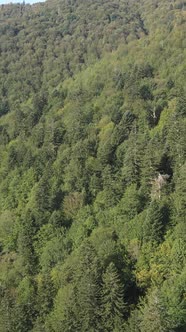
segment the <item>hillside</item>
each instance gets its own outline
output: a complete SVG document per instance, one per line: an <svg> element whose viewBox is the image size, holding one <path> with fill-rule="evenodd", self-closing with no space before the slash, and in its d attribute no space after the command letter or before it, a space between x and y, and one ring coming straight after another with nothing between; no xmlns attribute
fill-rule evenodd
<svg viewBox="0 0 186 332"><path fill-rule="evenodd" d="M33 6L22 4L0 6L0 332L186 332L186 226L185 222L186 200L186 7L185 1L155 0L50 0Z"/></svg>

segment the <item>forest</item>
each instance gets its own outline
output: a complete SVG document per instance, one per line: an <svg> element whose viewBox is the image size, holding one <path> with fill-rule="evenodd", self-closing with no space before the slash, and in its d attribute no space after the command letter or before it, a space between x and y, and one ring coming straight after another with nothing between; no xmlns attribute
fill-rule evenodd
<svg viewBox="0 0 186 332"><path fill-rule="evenodd" d="M44 3L32 5L21 3L0 6L0 332L186 332L186 326L186 2L181 0L48 0Z"/></svg>

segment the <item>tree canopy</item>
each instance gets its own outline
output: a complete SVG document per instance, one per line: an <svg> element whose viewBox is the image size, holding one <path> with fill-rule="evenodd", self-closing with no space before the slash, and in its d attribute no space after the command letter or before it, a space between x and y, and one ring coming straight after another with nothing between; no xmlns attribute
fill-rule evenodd
<svg viewBox="0 0 186 332"><path fill-rule="evenodd" d="M179 0L100 0L50 0L32 5L23 3L0 6L0 331L5 332L148 332L182 332L186 330L186 228L185 224L186 198L186 40L186 2Z"/></svg>

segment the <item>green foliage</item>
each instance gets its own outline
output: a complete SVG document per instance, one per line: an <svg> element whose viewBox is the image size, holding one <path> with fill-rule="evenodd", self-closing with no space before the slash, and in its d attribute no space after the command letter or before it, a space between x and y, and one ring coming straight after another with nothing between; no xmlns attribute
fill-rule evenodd
<svg viewBox="0 0 186 332"><path fill-rule="evenodd" d="M102 301L102 311L103 329L106 331L117 331L122 330L122 317L124 316L125 310L123 286L120 280L117 270L114 265L113 263L110 263L105 272L103 275Z"/></svg>
<svg viewBox="0 0 186 332"><path fill-rule="evenodd" d="M165 229L166 226L169 220L169 217L168 208L164 205L161 204L156 200L152 202L147 210L147 213L146 218L144 222L144 232L143 239L144 237L144 242L148 242L149 241L153 243L154 242L160 243L162 241Z"/></svg>
<svg viewBox="0 0 186 332"><path fill-rule="evenodd" d="M185 229L186 189L186 132L185 35L186 27L185 4L180 1L158 0L139 1L115 0L111 1L83 0L71 1L50 0L33 5L25 4L0 5L0 330L20 332L53 332L57 331L102 332L109 331L152 332L182 332L186 330L185 313L185 264L186 242Z"/></svg>

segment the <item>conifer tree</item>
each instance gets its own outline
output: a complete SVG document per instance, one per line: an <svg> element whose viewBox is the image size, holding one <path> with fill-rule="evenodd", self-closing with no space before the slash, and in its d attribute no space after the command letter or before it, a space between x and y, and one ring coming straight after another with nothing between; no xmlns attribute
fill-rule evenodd
<svg viewBox="0 0 186 332"><path fill-rule="evenodd" d="M76 279L75 283L76 293L77 307L76 307L81 324L81 332L91 331L96 331L98 325L99 315L99 308L100 288L99 283L100 275L99 264L94 247L92 245L89 241L85 241L81 247L80 251L79 260L79 265L77 269L75 277Z"/></svg>
<svg viewBox="0 0 186 332"><path fill-rule="evenodd" d="M163 238L164 224L166 220L165 219L164 211L163 206L162 208L158 200L151 202L150 206L149 206L144 224L143 237L145 242L148 241L159 243L162 239Z"/></svg>
<svg viewBox="0 0 186 332"><path fill-rule="evenodd" d="M102 300L102 321L103 331L107 332L118 331L122 327L123 317L126 311L124 300L124 295L123 286L120 280L118 272L113 262L111 262L103 275L103 284L101 302Z"/></svg>

